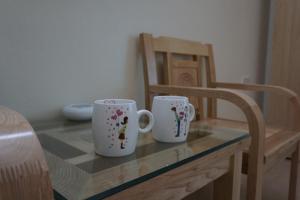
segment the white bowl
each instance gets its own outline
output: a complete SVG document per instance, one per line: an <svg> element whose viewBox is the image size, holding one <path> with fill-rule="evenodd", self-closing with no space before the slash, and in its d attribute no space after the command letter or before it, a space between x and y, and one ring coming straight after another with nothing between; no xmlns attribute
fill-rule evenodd
<svg viewBox="0 0 300 200"><path fill-rule="evenodd" d="M65 117L71 120L82 121L84 121L91 120L93 111L93 105L91 104L72 104L65 106L63 109L63 113Z"/></svg>

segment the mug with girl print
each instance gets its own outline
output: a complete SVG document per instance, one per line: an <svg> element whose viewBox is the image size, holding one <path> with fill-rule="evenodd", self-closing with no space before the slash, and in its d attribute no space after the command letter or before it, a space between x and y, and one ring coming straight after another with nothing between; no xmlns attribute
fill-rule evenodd
<svg viewBox="0 0 300 200"><path fill-rule="evenodd" d="M136 103L134 100L120 99L107 99L103 100L96 100L94 103L94 107L92 119L92 128L93 136L95 147L95 152L100 155L114 157L129 155L135 151L138 136L138 132L145 133L150 131L153 127L154 121L152 113L146 110L141 110L137 111ZM148 125L144 128L140 128L139 123L139 118L144 115L148 116L149 120Z"/></svg>
<svg viewBox="0 0 300 200"><path fill-rule="evenodd" d="M185 141L188 135L190 123L193 119L195 115L195 110L193 105L189 103L188 98L183 96L155 96L153 101L152 108L152 112L156 122L154 125L152 132L153 137L158 141L165 142L181 142Z"/></svg>

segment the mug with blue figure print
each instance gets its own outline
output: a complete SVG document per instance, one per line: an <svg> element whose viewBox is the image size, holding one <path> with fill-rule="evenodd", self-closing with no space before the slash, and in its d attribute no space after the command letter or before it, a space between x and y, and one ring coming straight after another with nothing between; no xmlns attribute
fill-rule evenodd
<svg viewBox="0 0 300 200"><path fill-rule="evenodd" d="M104 100L98 100L94 102L94 106L92 120L92 128L93 136L95 147L95 152L100 155L107 156L115 157L128 155L134 152L136 147L139 132L144 133L148 132L152 129L154 121L152 113L146 110L141 110L137 111L136 103L134 100L120 99L106 99ZM144 115L148 116L149 120L148 125L144 128L140 128L139 123L139 119Z"/></svg>
<svg viewBox="0 0 300 200"><path fill-rule="evenodd" d="M185 141L188 135L190 123L193 119L195 115L195 110L193 105L189 103L188 98L183 96L155 96L153 101L152 108L152 112L155 119L155 123L152 130L153 137L158 141L163 142L181 142Z"/></svg>

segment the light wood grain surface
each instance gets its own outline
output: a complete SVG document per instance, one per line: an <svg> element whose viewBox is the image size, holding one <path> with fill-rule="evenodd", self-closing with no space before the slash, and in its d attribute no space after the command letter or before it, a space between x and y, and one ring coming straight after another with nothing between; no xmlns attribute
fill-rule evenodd
<svg viewBox="0 0 300 200"><path fill-rule="evenodd" d="M51 184L47 165L43 153L42 149L35 134L30 125L23 116L16 112L0 105L0 181L0 200L6 200L27 199L29 200L34 199L49 200L53 198Z"/></svg>
<svg viewBox="0 0 300 200"><path fill-rule="evenodd" d="M243 171L249 175L247 181L247 200L260 200L262 197L262 174L287 156L296 151L296 145L300 139L300 98L295 92L283 87L271 85L247 84L217 82L212 45L199 42L167 37L154 37L148 33L140 33L140 39L144 63L145 91L146 105L150 106L152 96L156 95L167 94L172 95L177 94L187 96L193 96L199 99L208 98L207 105L203 104L203 108L199 109L202 113L206 107L208 119L202 118L206 115L200 115L203 122L212 126L220 126L248 130L252 137L252 142L250 149L246 149L243 154ZM272 59L280 61L276 65L275 73L278 80L295 83L296 74L295 71L296 61L299 56L294 56L298 53L296 41L291 44L290 35L297 41L296 31L298 27L296 10L299 6L295 0L280 0L276 2L276 18L275 23L277 27L274 33L276 42L273 42L276 54ZM227 90L219 90L219 88L225 88L244 91L265 92L270 93L272 102L276 102L272 107L272 117L280 120L275 123L276 127L266 127L258 107L253 101L244 99L244 95ZM174 82L170 79L174 73L169 72L175 69L175 76L186 74L197 74L191 70L195 65L195 57L203 57L205 67L198 65L199 71L205 69L206 73L201 78L207 83L199 86L203 86L208 88L200 88L174 87L177 86L188 86L182 82ZM217 118L217 109L216 104L217 98L224 99L239 107L244 113L247 118L247 123L235 122ZM167 54L166 59L170 64L166 65L163 70L156 70L155 61L157 51ZM163 81L153 78L153 76L160 77L162 73L169 73ZM174 62L174 57L172 52L177 52L174 54L184 60ZM282 98L287 100L289 107L288 111ZM186 55L192 56L193 60L186 61ZM293 68L287 77L286 72L288 68ZM296 189L295 182L291 181L291 187ZM279 126L281 122L287 122L285 127ZM293 52L289 51L291 46L296 47ZM196 76L190 75L188 79L193 80ZM292 64L289 66L290 60L286 58L293 58ZM295 172L296 167L292 165L291 170ZM181 72L177 70L178 66L182 67ZM251 110L257 114L252 114L247 111ZM152 47L155 45L160 47L156 49ZM189 86L195 86L190 81ZM147 71L152 71L156 72L151 74ZM155 81L148 82L149 78ZM286 73L282 79L281 74ZM290 192L295 192L295 190L290 190Z"/></svg>
<svg viewBox="0 0 300 200"><path fill-rule="evenodd" d="M283 109L282 111L282 106L285 107L284 103L285 101L281 98L285 99L292 109L291 111L286 110L283 112L289 112L293 114L293 117L289 119L288 123L286 123L286 127L294 130L299 131L300 129L300 98L297 93L287 88L280 86L271 85L251 84L226 83L220 82L215 82L214 85L215 87L224 88L253 91L260 92L265 92L270 93L274 100L271 101L276 102L278 98L282 101L281 102L277 102L276 107L277 108L270 112L275 114L276 115L270 118L274 118L278 113L282 113L278 119L278 116L277 117L276 121L278 122L278 120L282 122L286 121L287 122L286 119L287 115L286 114L282 114Z"/></svg>
<svg viewBox="0 0 300 200"><path fill-rule="evenodd" d="M154 37L150 34L146 33L140 33L140 39L141 49L143 57L144 66L145 98L145 104L147 109L150 109L153 94L149 93L149 85L156 84L168 84L186 86L204 86L213 87L212 82L215 82L215 70L212 45L203 43L169 37ZM198 97L189 96L189 101L193 104L196 109L196 119L204 119L204 109L203 99ZM216 116L216 100L209 98L208 101L208 108L207 113L209 117ZM162 70L157 66L158 64L157 54L162 54L163 63ZM208 77L205 79L201 79L205 72Z"/></svg>

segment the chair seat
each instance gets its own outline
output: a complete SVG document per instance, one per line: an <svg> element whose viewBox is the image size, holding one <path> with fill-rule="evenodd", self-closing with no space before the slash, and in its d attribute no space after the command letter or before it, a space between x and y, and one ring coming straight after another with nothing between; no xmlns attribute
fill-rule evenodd
<svg viewBox="0 0 300 200"><path fill-rule="evenodd" d="M207 118L200 121L200 124L204 124L209 126L222 127L232 128L235 129L239 129L243 131L248 131L248 126L247 122L233 120L218 118ZM283 131L282 129L277 127L271 126L267 126L266 129L266 138L268 138L275 134L280 132Z"/></svg>
<svg viewBox="0 0 300 200"><path fill-rule="evenodd" d="M287 154L291 153L295 150L297 146L297 142L300 141L300 132L284 130L281 128L266 126L266 132L265 149L264 153L265 171L266 171L276 163L280 159L284 159ZM248 131L248 126L246 122L218 118L216 119L206 118L208 119L200 120L200 124L217 127L225 127L230 128L239 129L243 131ZM243 172L246 173L247 171L248 149L245 149L243 156Z"/></svg>

